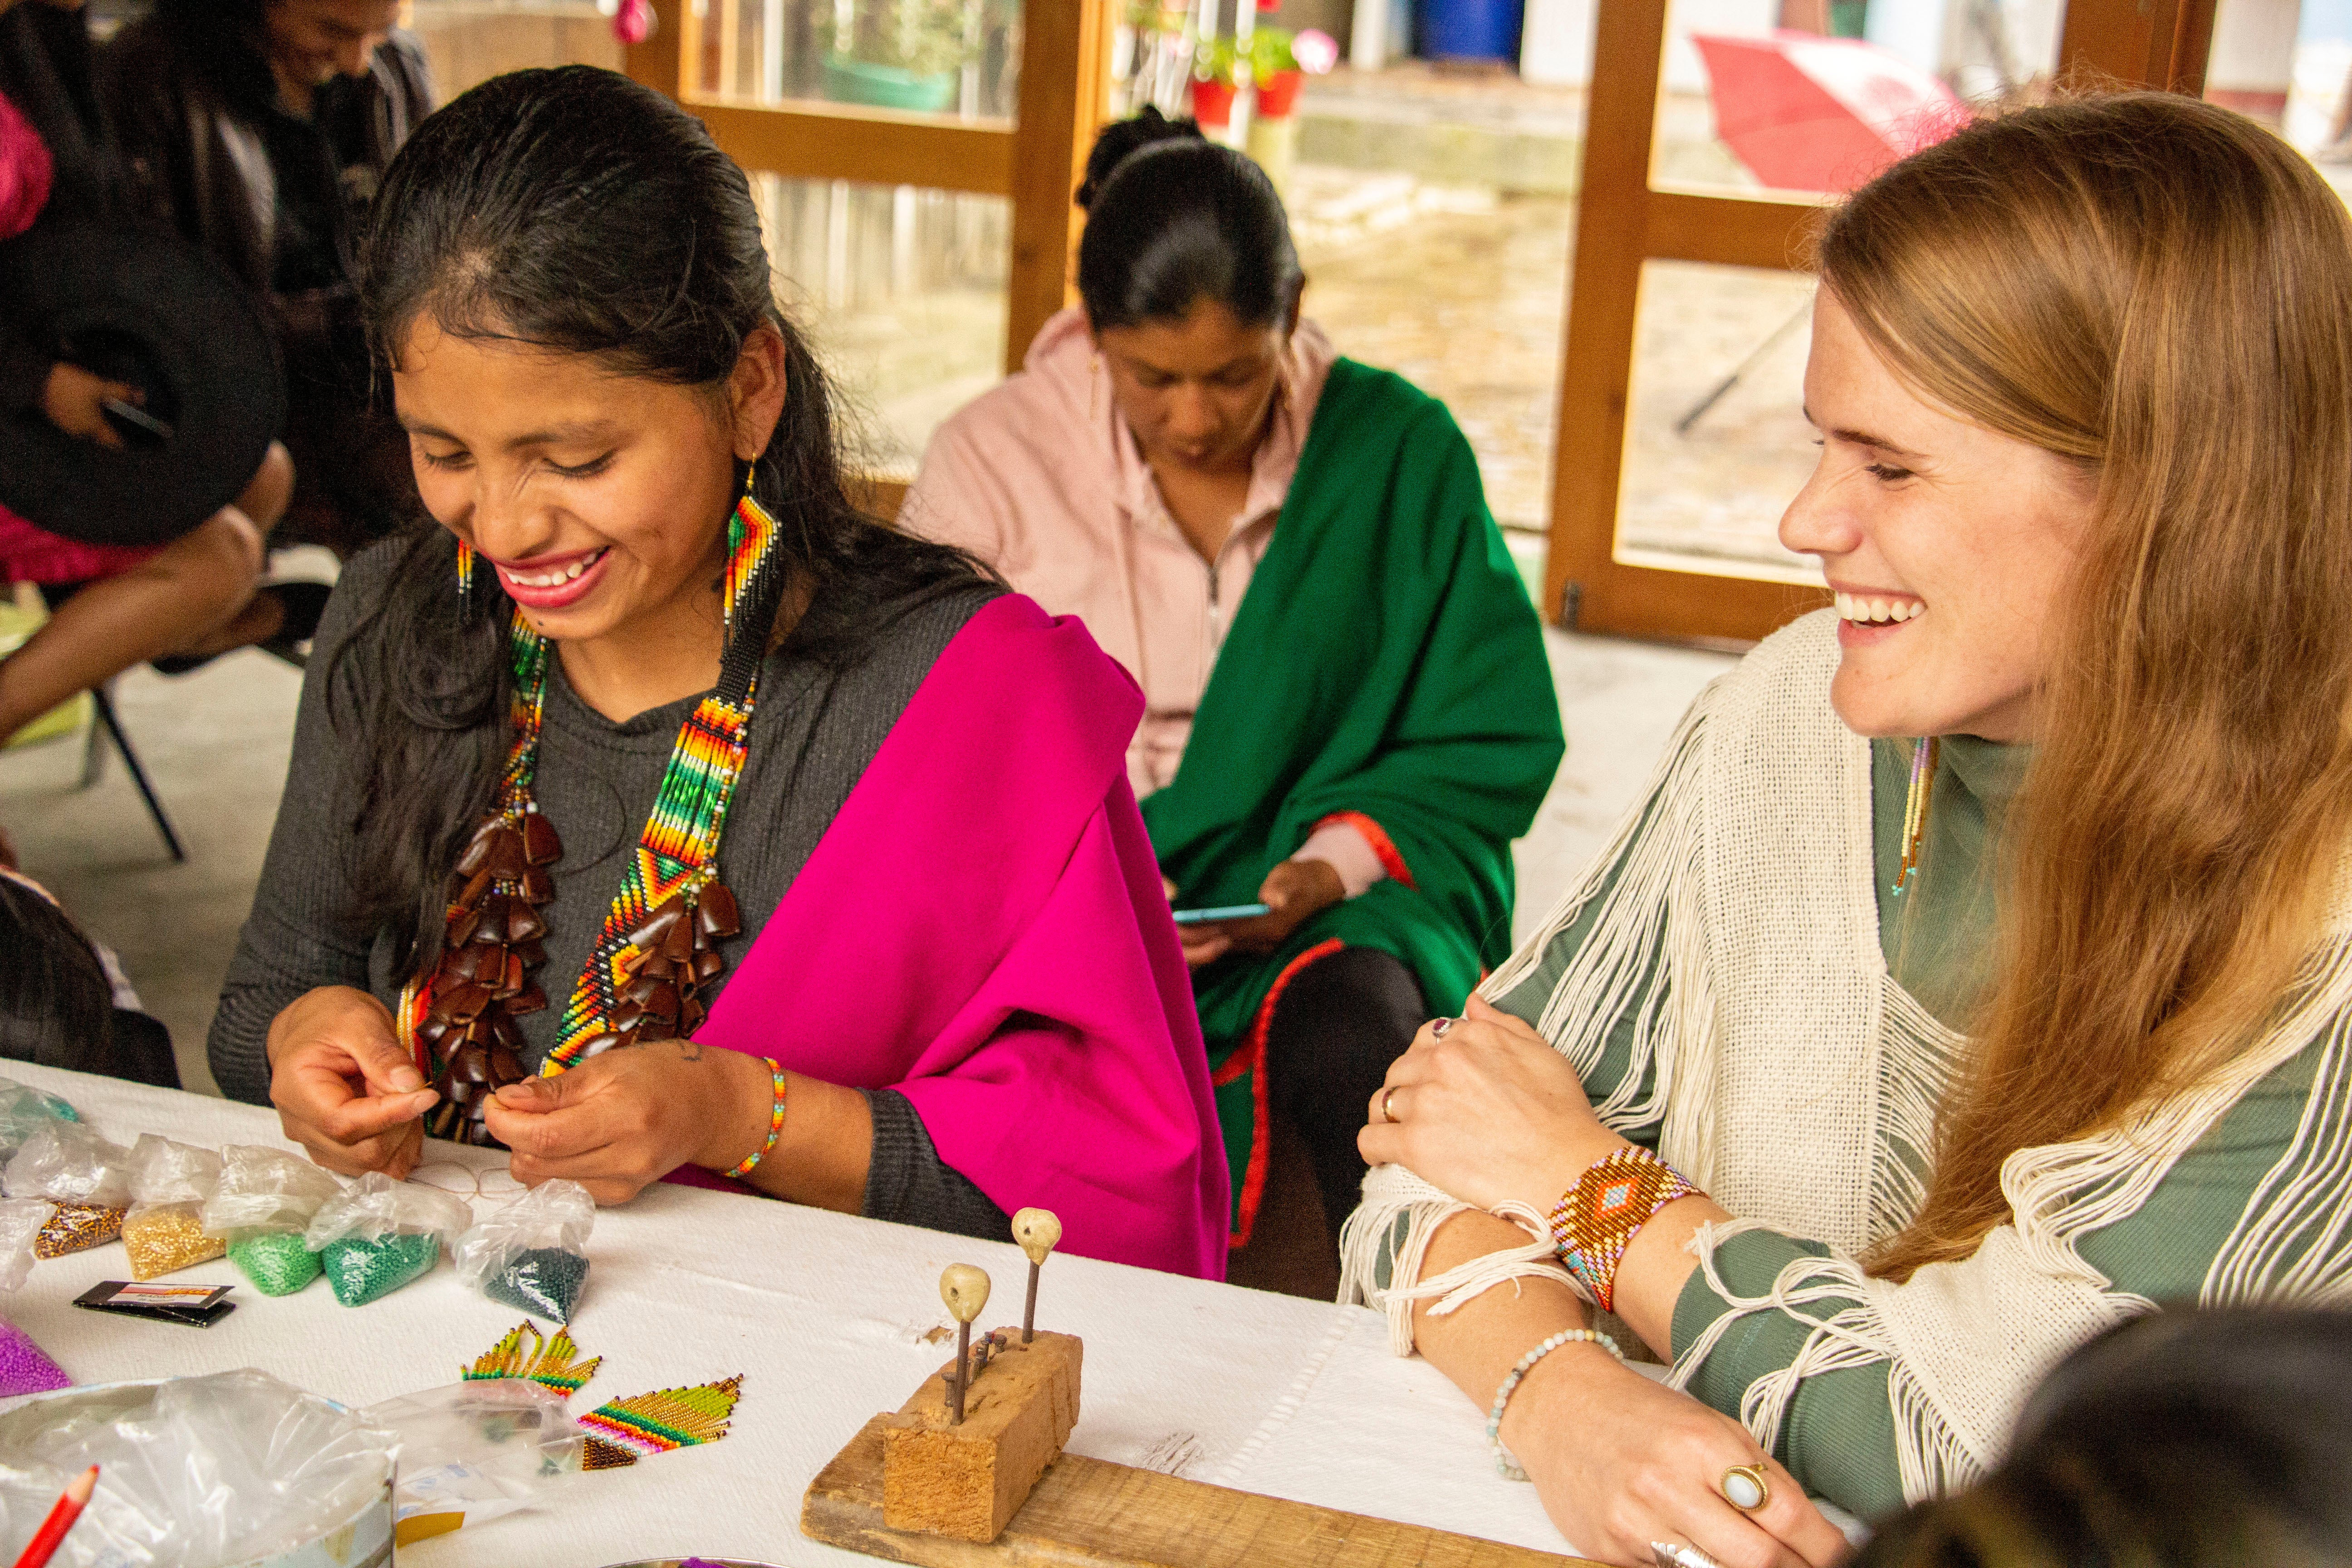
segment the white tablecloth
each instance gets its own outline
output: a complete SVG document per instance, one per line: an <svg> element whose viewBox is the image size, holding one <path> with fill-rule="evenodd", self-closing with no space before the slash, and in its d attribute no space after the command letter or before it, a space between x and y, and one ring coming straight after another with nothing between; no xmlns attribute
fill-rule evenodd
<svg viewBox="0 0 2352 1568"><path fill-rule="evenodd" d="M549 1507L427 1542L400 1553L409 1568L578 1568L690 1552L799 1566L873 1562L805 1541L796 1524L808 1480L874 1413L896 1407L952 1352L922 1336L950 1322L936 1293L940 1268L955 1260L983 1266L996 1287L983 1326L1018 1320L1027 1264L1016 1248L728 1194L664 1184L596 1219L587 1290L572 1331L584 1355L605 1358L574 1413L614 1396L745 1374L729 1437L567 1483ZM1071 1451L1242 1489L1557 1552L1567 1550L1528 1487L1499 1479L1483 1444L1483 1417L1431 1366L1391 1357L1377 1314L1059 1255L1045 1271L1038 1321L1086 1339L1083 1405ZM81 1384L255 1368L356 1405L452 1382L521 1316L466 1289L448 1267L365 1308L343 1309L321 1281L288 1299L262 1297L225 1259L173 1279L237 1285L238 1310L205 1330L74 1309L72 1299L98 1280L128 1277L120 1245L37 1264L26 1286L0 1307ZM118 1142L150 1131L200 1144L284 1143L274 1111L7 1061L0 1074L59 1093ZM435 1143L425 1180L511 1191L500 1155Z"/></svg>

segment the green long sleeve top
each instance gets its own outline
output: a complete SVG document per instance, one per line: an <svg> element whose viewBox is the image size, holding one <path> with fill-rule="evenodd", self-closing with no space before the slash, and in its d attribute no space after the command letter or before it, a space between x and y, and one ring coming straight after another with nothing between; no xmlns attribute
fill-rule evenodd
<svg viewBox="0 0 2352 1568"><path fill-rule="evenodd" d="M1912 744L1883 741L1872 742L1874 855L1882 948L1894 978L1947 1027L1965 1031L1988 980L1996 882L1991 847L2029 761L2029 749L1950 736L1941 742L1918 867L1903 894L1890 892L1900 858ZM2284 1153L2304 1111L2316 1058L2306 1049L2263 1079L2176 1163L2134 1215L2080 1238L2079 1255L2121 1289L2161 1300L2195 1298L2215 1256L2260 1182ZM1808 1489L1868 1519L1902 1507L1886 1366L1882 1364L1822 1373L1803 1380L1780 1428L1776 1455ZM1714 1408L1736 1415L1751 1383L1796 1362L1814 1320L1759 1311L1736 1321L1690 1379L1689 1392ZM1762 1295L1792 1258L1829 1252L1825 1244L1756 1230L1722 1240L1714 1258L1727 1286L1742 1295ZM1493 1002L1534 1025L1606 900L1591 899L1585 917L1554 936L1535 969ZM1664 953L1652 953L1647 979L1622 1015L1585 1088L1596 1103L1618 1089L1633 1058L1634 1022L1660 981ZM1683 1289L1673 1321L1673 1350L1677 1356L1733 1307L1696 1270ZM1657 1121L1617 1129L1633 1142L1654 1148L1660 1129ZM1807 1312L1826 1319L1843 1303L1814 1302Z"/></svg>

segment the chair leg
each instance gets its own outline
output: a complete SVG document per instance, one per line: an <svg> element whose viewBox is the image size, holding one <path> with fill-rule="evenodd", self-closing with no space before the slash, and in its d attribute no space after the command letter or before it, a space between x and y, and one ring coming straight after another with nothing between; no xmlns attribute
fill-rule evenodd
<svg viewBox="0 0 2352 1568"><path fill-rule="evenodd" d="M100 720L122 759L166 847L172 860L180 864L186 860L186 854L145 773L119 722L109 694L102 687L93 689L92 695Z"/></svg>
<svg viewBox="0 0 2352 1568"><path fill-rule="evenodd" d="M86 734L83 758L78 790L88 790L98 782L102 769L105 727L94 714Z"/></svg>

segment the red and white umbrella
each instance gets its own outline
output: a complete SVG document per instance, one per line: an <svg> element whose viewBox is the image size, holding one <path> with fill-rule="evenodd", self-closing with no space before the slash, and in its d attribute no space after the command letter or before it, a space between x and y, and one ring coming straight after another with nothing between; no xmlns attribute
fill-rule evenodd
<svg viewBox="0 0 2352 1568"><path fill-rule="evenodd" d="M1763 185L1796 192L1844 192L1864 184L1891 163L1950 134L1969 121L1968 106L1941 81L1893 52L1864 41L1781 29L1768 37L1692 35L1709 76L1718 136Z"/></svg>

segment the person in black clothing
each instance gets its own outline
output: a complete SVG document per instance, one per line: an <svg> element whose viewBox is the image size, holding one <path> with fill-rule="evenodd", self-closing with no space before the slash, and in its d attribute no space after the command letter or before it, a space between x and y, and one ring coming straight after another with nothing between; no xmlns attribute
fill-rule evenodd
<svg viewBox="0 0 2352 1568"><path fill-rule="evenodd" d="M0 660L0 741L58 703L145 659L179 659L184 667L250 642L308 637L324 595L310 584L301 598L276 591L257 595L265 536L282 510L293 478L284 448L274 447L237 501L208 517L167 520L182 531L161 546L104 546L59 537L30 520L0 509L0 584L37 582L58 606L53 618L19 649ZM47 195L0 217L0 253L54 225L118 225L136 222L92 81L89 41L76 1L21 4L0 0L0 92L12 120L0 149L14 172L46 169ZM101 398L139 395L79 366L47 324L0 288L0 418L45 417L69 435L109 446L121 442L101 412ZM19 179L14 188L38 192L40 182Z"/></svg>
<svg viewBox="0 0 2352 1568"><path fill-rule="evenodd" d="M344 557L394 530L414 506L406 439L372 400L372 381L354 288L356 242L381 177L401 143L434 106L430 75L417 41L394 26L398 0L159 0L152 16L129 23L102 51L100 87L122 144L137 201L226 267L264 303L277 331L289 388L287 442L298 474L295 498L275 542L322 542Z"/></svg>
<svg viewBox="0 0 2352 1568"><path fill-rule="evenodd" d="M109 953L82 932L43 887L0 861L0 950L10 956L0 967L0 1058L117 1077L163 1088L183 1087L168 1032L160 1021L144 1013Z"/></svg>

